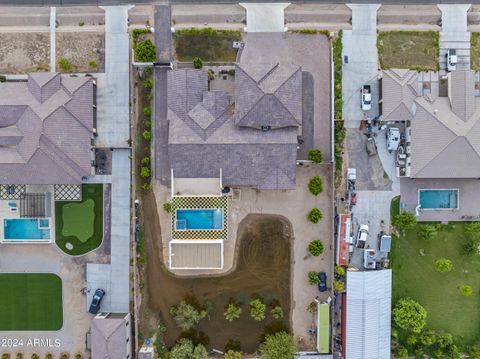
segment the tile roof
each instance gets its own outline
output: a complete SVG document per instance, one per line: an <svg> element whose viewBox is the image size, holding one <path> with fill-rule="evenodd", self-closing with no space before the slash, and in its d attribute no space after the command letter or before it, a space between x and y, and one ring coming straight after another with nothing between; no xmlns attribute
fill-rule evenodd
<svg viewBox="0 0 480 359"><path fill-rule="evenodd" d="M280 97L285 103L300 100L299 109L289 105L290 111L283 103L268 107L273 111L277 107L285 109L277 112L269 112L262 104L256 113L267 119L282 115L295 121L295 125L275 127L268 131L263 131L257 128L253 115L248 115L248 126L238 125L235 120L238 105L228 93L219 91L208 91L208 76L205 70L180 69L168 71L167 82L169 91L167 100L168 108L167 116L169 124L168 154L170 165L176 177L194 178L217 177L222 169L223 183L228 186L251 186L263 189L295 189L295 179L297 148L297 127L301 120L301 87L290 101L285 87ZM273 78L264 88L279 88L286 81L298 84L297 76L302 77L298 67L292 68L283 78ZM236 98L248 97L250 92L243 82L236 80ZM280 101L278 97L261 95L258 100L269 101ZM263 91L254 83L252 93ZM299 123L291 114L292 110L300 118ZM244 70L237 70L235 79ZM253 82L253 78L249 76L245 80ZM262 75L261 71L253 75L257 77ZM279 116L276 124L283 123Z"/></svg>
<svg viewBox="0 0 480 359"><path fill-rule="evenodd" d="M400 69L391 69L383 72L382 84L383 88L382 97L382 106L383 116L385 120L401 121L406 120L411 120L413 117L412 106L417 95L417 92L415 88L418 75L419 74L415 71Z"/></svg>
<svg viewBox="0 0 480 359"><path fill-rule="evenodd" d="M80 183L83 177L91 174L91 142L93 126L93 83L88 77L71 77L63 76L58 73L33 73L28 76L28 82L8 82L0 84L0 183L9 184L61 184Z"/></svg>
<svg viewBox="0 0 480 359"><path fill-rule="evenodd" d="M91 349L93 358L104 359L110 359L127 358L127 339L129 335L128 330L130 329L126 325L129 319L129 315L126 313L124 318L120 318L120 315L115 314L116 317L112 317L102 318L94 317L91 323Z"/></svg>

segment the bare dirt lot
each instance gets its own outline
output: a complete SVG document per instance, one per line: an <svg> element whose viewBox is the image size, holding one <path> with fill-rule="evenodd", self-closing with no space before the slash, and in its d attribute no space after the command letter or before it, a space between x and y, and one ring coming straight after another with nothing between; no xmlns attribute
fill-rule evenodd
<svg viewBox="0 0 480 359"><path fill-rule="evenodd" d="M105 37L104 32L56 32L56 58L57 64L61 58L66 58L71 65L71 71L65 71L68 72L103 72L105 67L104 61L105 59Z"/></svg>
<svg viewBox="0 0 480 359"><path fill-rule="evenodd" d="M263 334L283 328L288 331L289 326L290 296L290 247L292 232L290 223L283 216L267 215L249 215L242 222L238 229L237 265L234 271L224 276L196 278L181 278L175 277L165 269L162 260L162 253L159 223L157 218L144 218L147 260L147 284L149 300L147 312L160 313L166 326L165 339L167 347L172 346L181 335L201 337L205 343L205 334L209 338L207 347L222 350L230 339L240 340L242 352L256 352ZM186 334L179 329L169 313L169 308L177 304L187 296L194 297L201 303L211 301L215 307L209 316L201 321L197 328L199 332ZM265 321L257 322L250 318L248 303L252 294L259 294L267 305L267 314ZM242 311L241 318L230 323L223 318L224 308L231 297L241 303ZM270 314L269 304L276 299L286 313L283 320L275 321ZM143 204L144 213L150 213L153 217L157 214L154 196L145 196ZM144 326L143 330L149 330Z"/></svg>
<svg viewBox="0 0 480 359"><path fill-rule="evenodd" d="M8 74L20 74L35 71L49 71L49 33L13 33L9 32L7 33L0 33L0 63L0 72Z"/></svg>

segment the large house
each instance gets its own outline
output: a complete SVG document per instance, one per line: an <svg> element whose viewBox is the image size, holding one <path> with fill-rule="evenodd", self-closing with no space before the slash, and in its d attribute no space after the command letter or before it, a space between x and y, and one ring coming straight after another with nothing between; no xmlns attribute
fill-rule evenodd
<svg viewBox="0 0 480 359"><path fill-rule="evenodd" d="M457 70L442 76L437 72L423 73L407 70L391 70L383 72L382 85L382 114L385 121L401 121L405 123L405 138L404 153L398 159L401 193L401 207L417 214L419 220L453 220L472 219L479 215L479 211L475 207L479 195L477 190L480 176L480 97L476 87L478 80L474 72L469 70Z"/></svg>

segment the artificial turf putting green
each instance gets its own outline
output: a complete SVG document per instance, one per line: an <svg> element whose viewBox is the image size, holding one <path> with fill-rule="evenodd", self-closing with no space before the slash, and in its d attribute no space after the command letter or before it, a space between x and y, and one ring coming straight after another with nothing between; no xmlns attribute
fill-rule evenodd
<svg viewBox="0 0 480 359"><path fill-rule="evenodd" d="M55 230L56 236L55 241L58 247L68 254L73 255L83 255L100 246L103 239L103 184L82 184L82 201L55 201ZM72 245L71 249L68 248L68 243Z"/></svg>
<svg viewBox="0 0 480 359"><path fill-rule="evenodd" d="M55 331L61 329L63 322L62 295L62 281L56 274L34 273L4 273L0 275L0 288L2 288L2 293L0 296L0 331Z"/></svg>
<svg viewBox="0 0 480 359"><path fill-rule="evenodd" d="M74 236L84 243L94 234L94 227L95 212L94 214L95 202L90 198L85 201L78 203L69 203L63 206L62 216L63 214L63 221L62 236Z"/></svg>
<svg viewBox="0 0 480 359"><path fill-rule="evenodd" d="M462 247L466 240L464 231L466 223L455 222L448 225L441 226L435 239L427 240L420 238L418 228L425 224L418 224L416 228L406 231L405 235L393 240L391 258L393 281L393 307L398 299L405 297L410 297L424 306L427 311L427 321L426 328L452 334L457 345L462 349L475 343L480 336L480 317L478 309L480 305L480 255L464 255ZM435 260L444 257L450 259L453 264L453 271L446 273L435 272ZM459 287L465 284L473 286L473 294L469 297L465 297L460 294Z"/></svg>

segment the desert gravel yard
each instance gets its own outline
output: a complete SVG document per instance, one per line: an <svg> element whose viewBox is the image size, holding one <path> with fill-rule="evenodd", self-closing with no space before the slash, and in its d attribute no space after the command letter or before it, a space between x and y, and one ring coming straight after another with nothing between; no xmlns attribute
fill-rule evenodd
<svg viewBox="0 0 480 359"><path fill-rule="evenodd" d="M60 59L67 59L72 69L63 72L104 72L105 66L104 62L105 56L105 37L104 32L56 32L56 60L58 65Z"/></svg>
<svg viewBox="0 0 480 359"><path fill-rule="evenodd" d="M397 68L403 68L423 70L438 70L439 65L438 61L439 47L439 33L434 31L390 31L388 32L380 32L377 39L377 45L380 64L382 69Z"/></svg>
<svg viewBox="0 0 480 359"><path fill-rule="evenodd" d="M0 73L9 74L21 74L36 71L49 71L49 32L27 33L15 33L9 32L7 33L0 33Z"/></svg>

